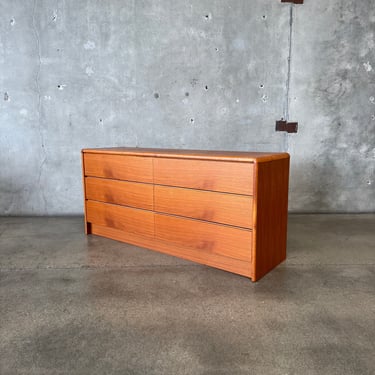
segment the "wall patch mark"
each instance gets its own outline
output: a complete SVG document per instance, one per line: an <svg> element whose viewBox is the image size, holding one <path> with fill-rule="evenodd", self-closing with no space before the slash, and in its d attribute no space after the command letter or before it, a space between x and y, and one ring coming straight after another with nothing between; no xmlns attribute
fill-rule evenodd
<svg viewBox="0 0 375 375"><path fill-rule="evenodd" d="M84 48L87 50L92 50L96 48L96 46L95 42L91 41L87 41L84 45Z"/></svg>
<svg viewBox="0 0 375 375"><path fill-rule="evenodd" d="M363 65L365 69L367 72L371 72L373 69L371 64L369 63L371 62L366 62L368 63L363 63Z"/></svg>
<svg viewBox="0 0 375 375"><path fill-rule="evenodd" d="M87 68L86 66L85 72L89 77L93 75L94 73L93 69L91 68L93 67L88 66Z"/></svg>
<svg viewBox="0 0 375 375"><path fill-rule="evenodd" d="M199 80L197 78L193 78L190 83L192 83L190 84L194 87L198 84Z"/></svg>

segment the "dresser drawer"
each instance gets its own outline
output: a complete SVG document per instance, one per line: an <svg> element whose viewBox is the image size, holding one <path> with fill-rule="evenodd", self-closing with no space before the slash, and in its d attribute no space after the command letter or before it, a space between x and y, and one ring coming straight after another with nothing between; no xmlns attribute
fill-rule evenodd
<svg viewBox="0 0 375 375"><path fill-rule="evenodd" d="M154 191L154 207L155 211L177 215L214 222L226 224L246 228L252 228L253 206L253 198L249 196L190 189L156 185Z"/></svg>
<svg viewBox="0 0 375 375"><path fill-rule="evenodd" d="M91 177L86 177L85 179L86 199L122 205L149 210L153 210L153 185L149 184L115 180Z"/></svg>
<svg viewBox="0 0 375 375"><path fill-rule="evenodd" d="M154 158L154 183L157 184L174 186L214 191L235 193L239 194L252 195L253 191L253 163L248 163L234 162L193 160L160 158Z"/></svg>
<svg viewBox="0 0 375 375"><path fill-rule="evenodd" d="M153 181L152 158L148 157L117 155L94 153L84 153L84 170L85 176L103 177L106 178L124 180L144 182L152 183Z"/></svg>
<svg viewBox="0 0 375 375"><path fill-rule="evenodd" d="M160 214L155 214L155 236L156 240L165 241L169 243L173 243L177 248L198 250L203 254L214 254L245 261L251 261L252 232L248 230L230 227L224 225L201 222L201 221Z"/></svg>
<svg viewBox="0 0 375 375"><path fill-rule="evenodd" d="M153 212L116 205L93 201L87 200L86 203L86 218L87 222L107 227L118 229L128 233L137 234L139 235L153 237L154 233L154 216Z"/></svg>

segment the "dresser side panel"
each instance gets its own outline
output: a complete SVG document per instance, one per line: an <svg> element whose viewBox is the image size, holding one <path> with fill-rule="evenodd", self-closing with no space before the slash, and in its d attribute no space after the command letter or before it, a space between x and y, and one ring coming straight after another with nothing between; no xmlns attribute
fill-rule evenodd
<svg viewBox="0 0 375 375"><path fill-rule="evenodd" d="M256 211L254 229L255 234L254 238L253 267L253 281L259 280L263 276L279 264L286 259L287 229L288 203L289 165L289 157L284 159L271 161L266 163L256 163L255 173L256 177L255 199Z"/></svg>

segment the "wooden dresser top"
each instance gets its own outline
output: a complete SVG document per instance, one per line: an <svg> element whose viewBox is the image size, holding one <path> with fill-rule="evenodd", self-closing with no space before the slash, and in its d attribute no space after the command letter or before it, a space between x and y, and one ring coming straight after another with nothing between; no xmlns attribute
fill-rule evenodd
<svg viewBox="0 0 375 375"><path fill-rule="evenodd" d="M233 151L199 150L177 149L142 148L124 147L114 147L112 148L97 148L83 149L82 153L93 153L110 154L153 157L175 158L224 161L250 162L254 163L265 162L273 160L289 158L289 153L253 152Z"/></svg>

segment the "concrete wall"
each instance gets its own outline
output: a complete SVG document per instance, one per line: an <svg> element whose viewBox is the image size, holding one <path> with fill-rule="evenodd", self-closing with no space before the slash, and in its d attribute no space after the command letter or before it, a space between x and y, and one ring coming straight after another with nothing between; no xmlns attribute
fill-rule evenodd
<svg viewBox="0 0 375 375"><path fill-rule="evenodd" d="M288 149L292 156L293 162L291 177L291 197L290 206L291 210L354 212L375 211L375 4L373 0L329 0L307 0L306 4L295 9L293 20L292 53L290 97L290 116L301 123L299 134L289 138Z"/></svg>
<svg viewBox="0 0 375 375"><path fill-rule="evenodd" d="M267 151L289 151L292 157L290 211L375 211L375 8L370 0L306 0L304 5L281 4L278 0L42 0L1 0L0 8L0 214L74 214L82 212L80 149L86 147L117 146L162 147ZM275 132L275 120L282 117L300 122L299 133L291 135Z"/></svg>

